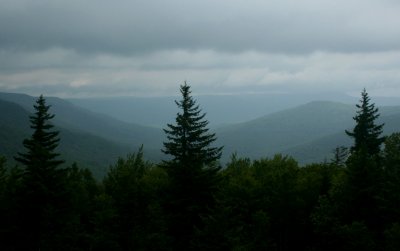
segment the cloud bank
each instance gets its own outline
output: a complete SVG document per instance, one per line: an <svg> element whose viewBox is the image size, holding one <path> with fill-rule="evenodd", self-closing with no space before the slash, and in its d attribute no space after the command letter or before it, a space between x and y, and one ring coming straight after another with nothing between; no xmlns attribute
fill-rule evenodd
<svg viewBox="0 0 400 251"><path fill-rule="evenodd" d="M400 11L399 1L320 0L292 1L231 0L211 1L154 0L150 1L75 1L20 1L2 0L0 4L0 90L64 96L91 96L124 95L147 96L176 94L178 85L187 80L198 94L257 92L299 92L336 91L349 92L358 91L365 87L382 95L400 95Z"/></svg>

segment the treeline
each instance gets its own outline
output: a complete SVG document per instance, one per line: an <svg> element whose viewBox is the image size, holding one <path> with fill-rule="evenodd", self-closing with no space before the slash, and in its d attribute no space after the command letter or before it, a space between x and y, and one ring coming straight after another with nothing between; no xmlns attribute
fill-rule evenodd
<svg viewBox="0 0 400 251"><path fill-rule="evenodd" d="M229 163L222 168L218 163L223 148L214 145L216 135L208 131L205 116L190 95L190 87L185 83L181 88L182 100L176 102L181 111L177 115L175 124L169 124L165 130L167 138L163 151L170 158L157 165L144 160L142 148L136 153L120 159L111 167L102 181L95 180L89 170L80 168L77 164L64 168L56 150L59 141L58 134L51 124L52 115L42 96L38 99L31 119L32 137L23 141L26 151L14 157L22 165L6 170L4 157L0 159L0 250L400 250L400 134L396 133L386 137L381 136L383 125L374 123L380 114L364 90L354 118L356 124L353 130L345 132L355 140L351 149L337 147L333 160L300 167L293 158L280 155L253 161L233 155Z"/></svg>

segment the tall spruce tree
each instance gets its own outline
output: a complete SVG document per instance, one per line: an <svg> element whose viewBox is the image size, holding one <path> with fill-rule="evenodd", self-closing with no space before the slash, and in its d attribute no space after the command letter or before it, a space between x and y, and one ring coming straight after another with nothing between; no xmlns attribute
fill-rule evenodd
<svg viewBox="0 0 400 251"><path fill-rule="evenodd" d="M376 121L379 116L378 110L373 103L371 103L368 94L364 88L361 94L360 104L357 105L358 110L356 115L353 119L355 120L356 124L352 132L346 130L346 134L354 139L354 144L350 150L351 154L347 161L347 181L345 192L343 196L346 197L343 204L346 208L345 221L348 225L356 222L361 222L365 223L367 228L376 233L380 232L382 225L380 199L382 184L381 180L383 172L381 160L381 144L385 141L385 137L381 136L384 124L376 124Z"/></svg>
<svg viewBox="0 0 400 251"><path fill-rule="evenodd" d="M168 142L165 142L163 152L172 156L172 159L164 162L164 166L168 174L170 180L169 195L166 205L169 222L169 229L172 240L173 250L178 250L191 249L191 243L193 243L194 233L194 229L201 227L201 216L207 213L209 209L213 207L214 203L214 195L218 182L218 172L220 168L215 162L221 157L222 147L215 147L211 146L216 139L215 134L208 132L208 121L204 120L205 114L202 114L200 109L191 95L190 86L185 83L180 88L183 100L175 101L181 112L177 114L175 125L168 124L168 129L163 129L167 135Z"/></svg>
<svg viewBox="0 0 400 251"><path fill-rule="evenodd" d="M65 161L55 159L61 154L53 152L57 147L60 140L58 137L59 131L52 131L53 126L50 121L55 115L48 112L50 106L47 105L43 95L41 95L36 102L36 105L34 105L35 113L30 119L31 127L34 131L31 138L24 140L23 144L27 151L26 153L18 153L18 155L15 159L26 167L26 173L41 171L54 170L61 164Z"/></svg>
<svg viewBox="0 0 400 251"><path fill-rule="evenodd" d="M379 115L378 110L373 103L370 103L370 98L367 93L365 88L361 94L360 104L355 105L358 109L356 116L352 118L355 120L356 124L352 132L346 130L346 134L354 139L354 144L351 148L351 152L354 152L362 150L366 152L366 154L371 155L379 154L381 145L385 141L385 137L381 137L382 132L384 124L379 125L375 123Z"/></svg>
<svg viewBox="0 0 400 251"><path fill-rule="evenodd" d="M48 250L56 247L58 241L62 240L62 228L65 212L62 212L66 207L67 202L63 185L65 180L63 180L64 170L58 167L65 161L56 158L60 155L55 152L59 142L58 131L52 130L54 126L49 122L55 116L49 113L50 106L46 105L45 98L41 95L34 106L35 112L30 118L31 127L34 131L31 137L23 141L23 144L26 149L26 153L19 153L15 160L24 165L24 167L21 179L21 185L17 197L20 206L18 210L18 225L17 237L20 241L15 245L19 248L37 250Z"/></svg>
<svg viewBox="0 0 400 251"><path fill-rule="evenodd" d="M165 148L162 152L173 156L173 162L177 162L185 165L187 164L191 165L195 164L204 165L208 165L218 160L221 156L222 147L213 147L209 146L216 140L215 134L207 132L210 130L206 127L208 125L208 121L204 119L205 113L202 114L196 102L191 95L190 87L186 82L179 88L183 99L180 101L175 101L176 105L182 110L182 113L178 113L176 119L176 125L168 124L168 129L164 129L165 132L169 141L164 143Z"/></svg>

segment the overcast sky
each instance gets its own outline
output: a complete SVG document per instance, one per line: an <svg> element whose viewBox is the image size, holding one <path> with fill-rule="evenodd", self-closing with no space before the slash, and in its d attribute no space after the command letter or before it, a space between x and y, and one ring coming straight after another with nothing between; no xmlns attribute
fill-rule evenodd
<svg viewBox="0 0 400 251"><path fill-rule="evenodd" d="M104 96L152 96L177 94L179 85L187 79L195 94L208 94L273 92L316 92L320 91L358 93L365 87L371 94L400 96L400 1L394 0L221 0L130 0L123 1L91 0L0 0L0 91L69 97Z"/></svg>

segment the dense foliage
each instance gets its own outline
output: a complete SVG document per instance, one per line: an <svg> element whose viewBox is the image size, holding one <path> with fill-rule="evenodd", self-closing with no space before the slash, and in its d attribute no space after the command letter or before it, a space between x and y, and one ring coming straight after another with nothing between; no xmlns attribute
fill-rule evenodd
<svg viewBox="0 0 400 251"><path fill-rule="evenodd" d="M24 141L27 152L17 156L23 165L9 169L5 167L6 158L0 158L0 232L1 250L400 250L400 133L395 133L387 137L381 135L382 126L375 123L379 114L364 90L355 118L355 128L347 134L354 139L353 147L348 151L342 147L336 148L334 157L330 162L318 163L300 167L294 158L282 155L254 160L233 155L227 165L221 169L217 162L220 150L212 145L215 134L207 134L206 122L189 94L189 86L185 85L181 89L184 99L176 104L184 110L177 118L177 124L169 126L166 132L169 137L164 150L173 158L158 165L145 161L142 147L135 153L120 159L110 167L106 176L100 181L93 178L91 172L76 165L61 168L56 151L58 137L50 122L52 118L43 98L39 98L31 123L34 130L32 137ZM188 134L193 143L205 138L201 148L189 149L190 145L179 145ZM215 149L204 155L198 153L196 149ZM186 128L191 128L192 134L180 133ZM184 120L185 109L192 113ZM194 127L190 127L189 121L194 121ZM202 132L209 136L201 138Z"/></svg>

